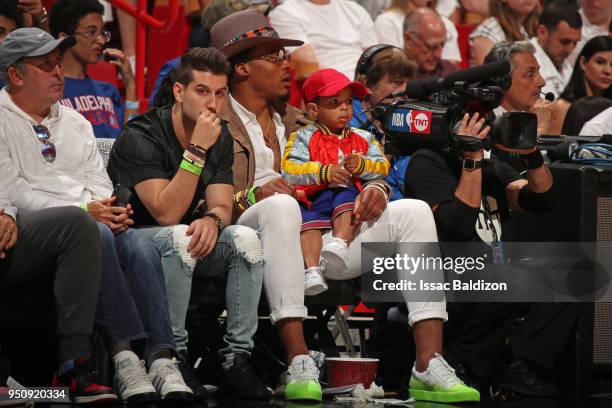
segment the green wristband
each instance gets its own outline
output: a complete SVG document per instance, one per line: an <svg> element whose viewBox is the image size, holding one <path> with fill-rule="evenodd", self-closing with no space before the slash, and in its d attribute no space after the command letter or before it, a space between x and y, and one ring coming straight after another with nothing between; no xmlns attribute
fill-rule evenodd
<svg viewBox="0 0 612 408"><path fill-rule="evenodd" d="M256 203L256 199L255 192L257 191L258 187L252 187L248 190L247 195L247 201L250 205L254 205Z"/></svg>
<svg viewBox="0 0 612 408"><path fill-rule="evenodd" d="M185 160L182 160L181 165L180 163L180 168L185 170L195 175L200 176L202 171L202 167L200 167Z"/></svg>
<svg viewBox="0 0 612 408"><path fill-rule="evenodd" d="M86 202L82 202L84 203L81 203L79 207L86 212L88 212L88 203Z"/></svg>

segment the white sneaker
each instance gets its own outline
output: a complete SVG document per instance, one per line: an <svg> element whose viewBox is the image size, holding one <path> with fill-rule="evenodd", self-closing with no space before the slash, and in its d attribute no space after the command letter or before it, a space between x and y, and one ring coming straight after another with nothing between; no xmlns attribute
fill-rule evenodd
<svg viewBox="0 0 612 408"><path fill-rule="evenodd" d="M325 281L322 275L322 267L311 267L306 270L305 275L305 295L310 296L314 296L319 294L327 290L328 286Z"/></svg>
<svg viewBox="0 0 612 408"><path fill-rule="evenodd" d="M140 360L136 354L131 351L122 351L113 357L115 369L114 382L114 388L118 394L123 403L147 403L157 400L157 393L151 382L147 376L144 361Z"/></svg>
<svg viewBox="0 0 612 408"><path fill-rule="evenodd" d="M441 402L446 403L476 401L480 401L480 394L477 390L464 384L456 375L454 369L446 362L442 356L436 353L434 357L428 362L428 367L424 372L420 373L413 366L409 389L411 395L415 400Z"/></svg>
<svg viewBox="0 0 612 408"><path fill-rule="evenodd" d="M289 367L281 376L281 384L284 388L285 400L299 400L322 401L322 392L319 380L319 371L315 362L309 355L299 355L294 357Z"/></svg>
<svg viewBox="0 0 612 408"><path fill-rule="evenodd" d="M348 254L348 245L345 240L329 235L325 235L323 239L323 243L321 255L325 268L336 273L344 271L347 267L346 259Z"/></svg>
<svg viewBox="0 0 612 408"><path fill-rule="evenodd" d="M178 363L175 357L171 359L161 358L154 361L151 366L148 375L160 398L164 401L183 401L187 402L193 400L193 391L186 385L178 367Z"/></svg>

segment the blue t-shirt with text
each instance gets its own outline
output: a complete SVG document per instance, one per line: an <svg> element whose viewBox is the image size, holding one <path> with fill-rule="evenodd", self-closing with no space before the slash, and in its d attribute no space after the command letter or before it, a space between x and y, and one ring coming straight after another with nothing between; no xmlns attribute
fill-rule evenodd
<svg viewBox="0 0 612 408"><path fill-rule="evenodd" d="M119 92L117 88L110 83L89 79L91 78L77 79L65 77L64 98L59 102L65 106L74 109L83 115L92 125L94 132L96 138L117 138L121 130L124 117L124 105Z"/></svg>

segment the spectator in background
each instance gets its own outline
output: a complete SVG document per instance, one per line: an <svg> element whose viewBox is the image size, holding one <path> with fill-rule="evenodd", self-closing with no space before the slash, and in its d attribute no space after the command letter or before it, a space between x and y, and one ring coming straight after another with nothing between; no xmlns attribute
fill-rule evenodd
<svg viewBox="0 0 612 408"><path fill-rule="evenodd" d="M356 71L355 80L365 85L368 93L363 100L353 99L353 119L349 122L350 126L360 128L372 119L369 110L384 100L389 94L405 89L407 82L415 76L416 70L416 62L408 56L402 48L379 44L366 49L360 58ZM409 158L408 156L391 157L391 165L387 179L391 189L391 201L403 198L404 182L404 177ZM378 137L379 141L384 143L381 123L376 120L367 129Z"/></svg>
<svg viewBox="0 0 612 408"><path fill-rule="evenodd" d="M409 56L417 61L417 79L425 79L435 77L443 77L457 70L457 66L451 62L442 58L442 51L446 41L446 28L440 16L433 10L426 8L419 8L412 11L405 19L403 24L404 38L404 48Z"/></svg>
<svg viewBox="0 0 612 408"><path fill-rule="evenodd" d="M608 36L600 36L590 39L584 46L579 55L570 80L560 97L566 101L571 102L585 96L603 96L612 99L612 38Z"/></svg>
<svg viewBox="0 0 612 408"><path fill-rule="evenodd" d="M42 0L14 0L17 6L21 10L23 21L23 27L35 27L40 28L48 32L49 30L49 20L47 11L42 2Z"/></svg>
<svg viewBox="0 0 612 408"><path fill-rule="evenodd" d="M6 36L12 31L23 26L23 19L20 11L17 6L16 0L0 0L0 44ZM0 79L0 88L4 87L4 83L2 79Z"/></svg>
<svg viewBox="0 0 612 408"><path fill-rule="evenodd" d="M608 135L612 134L612 109L610 107L600 113L587 122L585 124L580 131L580 135L593 136Z"/></svg>
<svg viewBox="0 0 612 408"><path fill-rule="evenodd" d="M364 49L377 43L373 22L366 10L354 1L346 0L284 0L281 4L271 11L269 18L272 27L276 29L280 36L303 41L304 45L294 50L292 56L291 63L295 70L298 80L302 79L321 68L333 68L353 79L358 59Z"/></svg>
<svg viewBox="0 0 612 408"><path fill-rule="evenodd" d="M15 0L0 0L0 42L2 42L6 36L12 31L23 26L23 19L20 11Z"/></svg>
<svg viewBox="0 0 612 408"><path fill-rule="evenodd" d="M117 138L122 126L133 115L138 114L139 104L136 98L135 80L128 59L121 50L102 48L110 39L110 32L106 30L102 20L103 6L96 0L57 0L51 10L51 33L57 37L73 36L77 41L76 45L65 52L62 58L62 64L65 76L64 97L60 103L81 113L91 123L97 138ZM92 79L87 76L87 65L96 63L102 59L108 59L110 63L117 67L125 85L126 100L124 104L119 91L113 84Z"/></svg>
<svg viewBox="0 0 612 408"><path fill-rule="evenodd" d="M559 134L567 112L571 104L577 100L586 96L597 96L601 97L612 98L612 38L608 36L599 36L589 40L582 49L576 63L571 77L567 85L557 101L554 102L556 112L554 124L551 130L551 134Z"/></svg>
<svg viewBox="0 0 612 408"><path fill-rule="evenodd" d="M233 13L250 8L257 8L267 15L271 8L271 4L269 0L213 0L202 10L201 17L201 25L206 34L206 43L196 42L190 37L189 48L194 47L209 47L210 37L210 28L218 21L224 17ZM178 67L181 58L180 56L166 62L160 70L153 88L150 95L149 104L152 106L159 107L164 106L157 103L156 97L164 80L172 71ZM174 103L173 94L164 95L173 98L171 99L164 97L160 99L160 103L166 103L170 104Z"/></svg>
<svg viewBox="0 0 612 408"><path fill-rule="evenodd" d="M387 8L389 4L389 0L354 0L359 4L368 12L372 19L374 19L383 12Z"/></svg>
<svg viewBox="0 0 612 408"><path fill-rule="evenodd" d="M612 99L601 97L590 96L581 98L572 103L566 114L561 134L566 135L579 135L585 123L589 121L603 111L612 106Z"/></svg>
<svg viewBox="0 0 612 408"><path fill-rule="evenodd" d="M432 4L434 5L436 12L442 16L447 18L454 24L461 23L461 7L458 0L432 0Z"/></svg>
<svg viewBox="0 0 612 408"><path fill-rule="evenodd" d="M575 48L569 59L572 64L576 62L580 53L587 42L591 39L598 36L610 36L610 27L612 23L612 0L581 0L581 7L579 11L582 19L582 33L581 40Z"/></svg>
<svg viewBox="0 0 612 408"><path fill-rule="evenodd" d="M403 26L405 18L414 10L420 7L429 7L434 8L431 0L393 0L388 9L377 17L374 23L378 41L382 43L393 45L398 47L402 47L404 43L404 31ZM446 41L442 53L442 58L457 64L461 62L461 57L458 45L458 34L455 25L447 17L441 16L446 29Z"/></svg>
<svg viewBox="0 0 612 408"><path fill-rule="evenodd" d="M471 58L470 65L479 65L483 63L484 58L490 51L494 44L505 41L514 42L512 41L527 40L536 35L536 30L539 11L539 5L538 0L489 0L491 16L483 21L470 35L470 46Z"/></svg>
<svg viewBox="0 0 612 408"><path fill-rule="evenodd" d="M531 42L536 50L535 56L540 66L540 73L546 82L542 92L552 92L557 98L562 93L571 76L573 67L568 58L580 40L582 22L575 6L564 3L551 3L545 7L539 17L539 24L537 28L537 36L532 38Z"/></svg>
<svg viewBox="0 0 612 408"><path fill-rule="evenodd" d="M402 48L384 44L378 44L366 49L360 57L356 70L355 81L362 83L369 92L363 100L354 98L353 103L353 117L348 125L359 128L371 119L369 109L374 107L390 94L404 89L409 79L413 78L416 72L416 62L408 56Z"/></svg>

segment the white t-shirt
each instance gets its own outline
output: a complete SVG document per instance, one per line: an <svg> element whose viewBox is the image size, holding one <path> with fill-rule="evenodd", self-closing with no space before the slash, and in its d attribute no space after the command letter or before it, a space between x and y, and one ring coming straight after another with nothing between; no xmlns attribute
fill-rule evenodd
<svg viewBox="0 0 612 408"><path fill-rule="evenodd" d="M438 0L436 4L436 11L442 16L447 18L451 16L459 6L459 4L457 0Z"/></svg>
<svg viewBox="0 0 612 408"><path fill-rule="evenodd" d="M404 47L403 24L405 17L404 13L399 10L388 10L377 17L374 23L377 37L379 43L389 44L400 48ZM442 59L453 61L461 61L461 56L458 44L458 33L454 24L447 17L441 16L446 28L446 41L442 53Z"/></svg>
<svg viewBox="0 0 612 408"><path fill-rule="evenodd" d="M579 12L582 19L581 40L577 44L575 48L568 58L568 61L572 64L574 64L578 57L582 49L587 42L591 39L597 36L609 35L608 31L598 26L591 23L587 18L581 8Z"/></svg>
<svg viewBox="0 0 612 408"><path fill-rule="evenodd" d="M530 41L534 46L536 50L535 57L540 66L540 73L545 81L545 85L542 90L543 93L551 92L558 98L571 78L573 67L568 59L564 60L561 71L560 73L546 52L540 45L537 38L533 37Z"/></svg>
<svg viewBox="0 0 612 408"><path fill-rule="evenodd" d="M598 136L606 134L612 134L612 106L597 115L590 120L585 123L580 132L580 136Z"/></svg>
<svg viewBox="0 0 612 408"><path fill-rule="evenodd" d="M378 43L372 19L364 8L355 2L347 0L331 0L329 4L323 5L316 5L307 0L284 0L282 4L272 10L269 17L271 24L278 32L281 37L300 40L313 46L321 68L333 68L353 79L357 62L364 49Z"/></svg>
<svg viewBox="0 0 612 408"><path fill-rule="evenodd" d="M274 155L272 150L266 145L262 129L257 121L256 116L245 108L229 94L230 104L242 122L249 137L252 144L255 158L255 165L254 186L260 186L273 179L282 176L274 170ZM274 122L278 139L281 155L284 150L286 145L285 132L285 127L279 114L275 112L271 118Z"/></svg>

